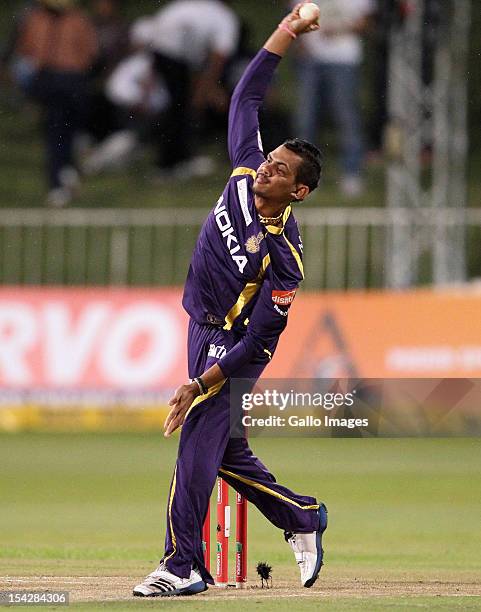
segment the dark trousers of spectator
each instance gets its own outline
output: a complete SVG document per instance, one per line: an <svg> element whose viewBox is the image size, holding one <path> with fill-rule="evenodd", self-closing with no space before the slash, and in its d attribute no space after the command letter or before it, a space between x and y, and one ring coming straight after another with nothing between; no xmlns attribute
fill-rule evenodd
<svg viewBox="0 0 481 612"><path fill-rule="evenodd" d="M384 131L388 118L387 97L388 73L388 56L389 50L387 44L379 43L375 48L375 52L374 56L376 59L372 68L372 86L373 95L371 105L371 114L367 128L369 143L369 147L372 152L382 151L383 147Z"/></svg>
<svg viewBox="0 0 481 612"><path fill-rule="evenodd" d="M47 154L47 169L50 188L57 188L62 186L61 174L63 169L74 166L73 151L73 142L75 134L84 128L88 110L87 78L85 74L81 73L62 72L50 70L42 70L35 76L29 92L33 99L40 104L44 111L45 119L45 135Z"/></svg>
<svg viewBox="0 0 481 612"><path fill-rule="evenodd" d="M117 107L111 102L103 92L103 91L91 86L89 97L89 114L87 118L86 131L90 135L99 143L109 136L119 130L124 129L125 123L120 120L120 114Z"/></svg>
<svg viewBox="0 0 481 612"><path fill-rule="evenodd" d="M313 61L306 59L298 65L299 88L298 90L299 100L296 113L297 133L299 137L318 143L317 135L322 114L327 107L330 109L339 131L341 150L341 162L343 173L348 176L355 176L360 174L363 155L363 143L361 125L359 97L359 83L360 69L357 64L331 64Z"/></svg>
<svg viewBox="0 0 481 612"><path fill-rule="evenodd" d="M166 112L159 138L158 158L157 163L160 168L171 168L177 164L190 158L192 153L193 128L190 115L191 77L191 70L187 64L159 53L154 53L154 68L157 74L162 77L168 90L170 97L169 107Z"/></svg>

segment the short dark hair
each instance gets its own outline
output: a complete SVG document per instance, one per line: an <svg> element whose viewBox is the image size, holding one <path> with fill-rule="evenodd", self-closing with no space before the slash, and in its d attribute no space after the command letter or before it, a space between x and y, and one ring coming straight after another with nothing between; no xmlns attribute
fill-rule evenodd
<svg viewBox="0 0 481 612"><path fill-rule="evenodd" d="M314 191L318 186L322 172L322 153L315 145L305 140L297 138L289 138L282 144L289 150L293 152L301 158L302 162L299 167L297 173L297 181L309 187L310 192Z"/></svg>

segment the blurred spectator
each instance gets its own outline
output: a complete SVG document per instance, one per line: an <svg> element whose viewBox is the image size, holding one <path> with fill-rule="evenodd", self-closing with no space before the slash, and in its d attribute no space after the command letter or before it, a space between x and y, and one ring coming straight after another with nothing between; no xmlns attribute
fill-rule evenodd
<svg viewBox="0 0 481 612"><path fill-rule="evenodd" d="M47 153L48 177L50 188L48 203L54 206L62 206L68 203L72 196L72 191L78 183L78 174L74 166L72 149L74 134L84 126L87 103L87 79L88 71L95 59L98 47L95 29L85 14L74 6L74 0L38 0L37 5L30 10L20 24L16 42L15 54L23 60L28 69L29 75L25 80L25 91L43 107L45 115L45 134Z"/></svg>
<svg viewBox="0 0 481 612"><path fill-rule="evenodd" d="M237 48L239 24L238 18L228 6L227 0L172 0L154 16L152 24L152 47L154 54L154 69L165 81L170 97L167 119L162 134L157 162L160 170L169 174L173 171L185 176L206 173L211 170L208 159L194 157L194 133L206 108L211 105L217 108L226 108L228 104L227 95L219 83L226 62Z"/></svg>
<svg viewBox="0 0 481 612"><path fill-rule="evenodd" d="M97 32L99 50L96 61L91 72L92 88L91 111L88 121L88 132L97 141L101 140L119 128L115 108L105 95L105 86L108 79L119 63L129 52L129 25L123 18L120 11L120 0L91 0L92 19Z"/></svg>
<svg viewBox="0 0 481 612"><path fill-rule="evenodd" d="M22 6L18 8L13 16L13 26L5 41L1 43L1 50L0 59L2 72L2 76L7 77L11 77L15 83L23 90L24 88L24 81L25 67L27 80L31 73L30 66L25 64L25 59L17 57L16 50L18 38L22 23L34 4L34 2L25 2Z"/></svg>
<svg viewBox="0 0 481 612"><path fill-rule="evenodd" d="M378 2L374 16L372 31L372 54L375 59L372 63L372 112L368 127L370 151L369 156L371 161L376 161L381 158L384 138L384 130L388 121L387 92L391 31L394 26L401 23L406 15L408 8L406 0L386 0Z"/></svg>
<svg viewBox="0 0 481 612"><path fill-rule="evenodd" d="M380 159L384 142L384 132L389 118L388 107L388 81L391 35L394 28L402 26L403 22L408 16L412 9L410 0L386 0L379 2L376 10L373 31L373 54L376 60L373 64L373 100L371 118L369 125L369 142L370 146L369 157L370 161L376 161ZM422 79L427 86L431 84L434 77L434 60L437 37L441 35L439 25L443 9L442 0L425 0L423 8L422 69ZM425 139L430 136L425 133L423 143L423 161L428 164L431 160L431 150L432 142Z"/></svg>
<svg viewBox="0 0 481 612"><path fill-rule="evenodd" d="M93 0L91 5L92 9L92 19L96 29L98 38L99 50L96 62L94 68L96 74L100 73L107 77L125 56L129 50L129 28L128 24L124 19L120 11L120 0Z"/></svg>
<svg viewBox="0 0 481 612"><path fill-rule="evenodd" d="M299 96L296 113L297 136L317 142L320 115L328 105L339 130L341 153L341 164L342 168L341 189L347 197L356 197L362 193L363 187L361 172L363 153L359 97L360 64L362 57L362 35L369 26L369 18L375 7L373 0L316 0L321 11L319 32L302 38L297 69L299 84L298 92Z"/></svg>
<svg viewBox="0 0 481 612"><path fill-rule="evenodd" d="M372 73L372 89L373 93L371 115L368 125L369 151L368 155L370 161L376 161L382 157L384 130L388 119L387 102L387 81L389 57L389 41L391 28L398 0L386 0L379 3L374 16L372 32L372 52L375 59L372 63L371 69Z"/></svg>
<svg viewBox="0 0 481 612"><path fill-rule="evenodd" d="M169 95L163 82L156 73L153 66L153 55L150 49L152 25L152 19L142 18L133 23L129 36L133 53L120 62L110 75L105 86L105 96L115 109L117 130L109 135L84 158L81 169L87 174L94 174L107 170L115 170L123 168L130 162L141 144L154 138L163 124L162 115L169 104Z"/></svg>

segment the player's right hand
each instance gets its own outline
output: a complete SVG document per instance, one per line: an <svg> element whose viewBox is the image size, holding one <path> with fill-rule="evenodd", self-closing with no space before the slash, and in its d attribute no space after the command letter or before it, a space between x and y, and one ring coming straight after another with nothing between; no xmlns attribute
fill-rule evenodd
<svg viewBox="0 0 481 612"><path fill-rule="evenodd" d="M293 9L282 21L281 23L286 23L293 32L298 35L314 31L321 29L320 28L317 17L311 20L301 19L299 13L301 6L306 2L299 2Z"/></svg>

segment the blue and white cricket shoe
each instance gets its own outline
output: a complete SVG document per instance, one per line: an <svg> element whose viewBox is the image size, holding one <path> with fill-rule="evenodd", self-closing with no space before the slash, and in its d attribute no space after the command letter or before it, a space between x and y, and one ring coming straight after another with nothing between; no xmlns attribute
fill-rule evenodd
<svg viewBox="0 0 481 612"><path fill-rule="evenodd" d="M317 531L309 533L295 533L285 532L285 538L293 550L300 570L301 578L301 582L304 587L309 588L314 584L317 579L323 563L323 558L324 552L322 546L322 535L327 527L327 509L325 505L321 503L319 509L319 527Z"/></svg>
<svg viewBox="0 0 481 612"><path fill-rule="evenodd" d="M168 571L162 561L159 566L150 574L145 578L143 582L134 587L133 591L133 595L137 597L164 597L187 596L194 595L206 591L208 587L197 571L191 570L190 576L186 579L180 578Z"/></svg>

